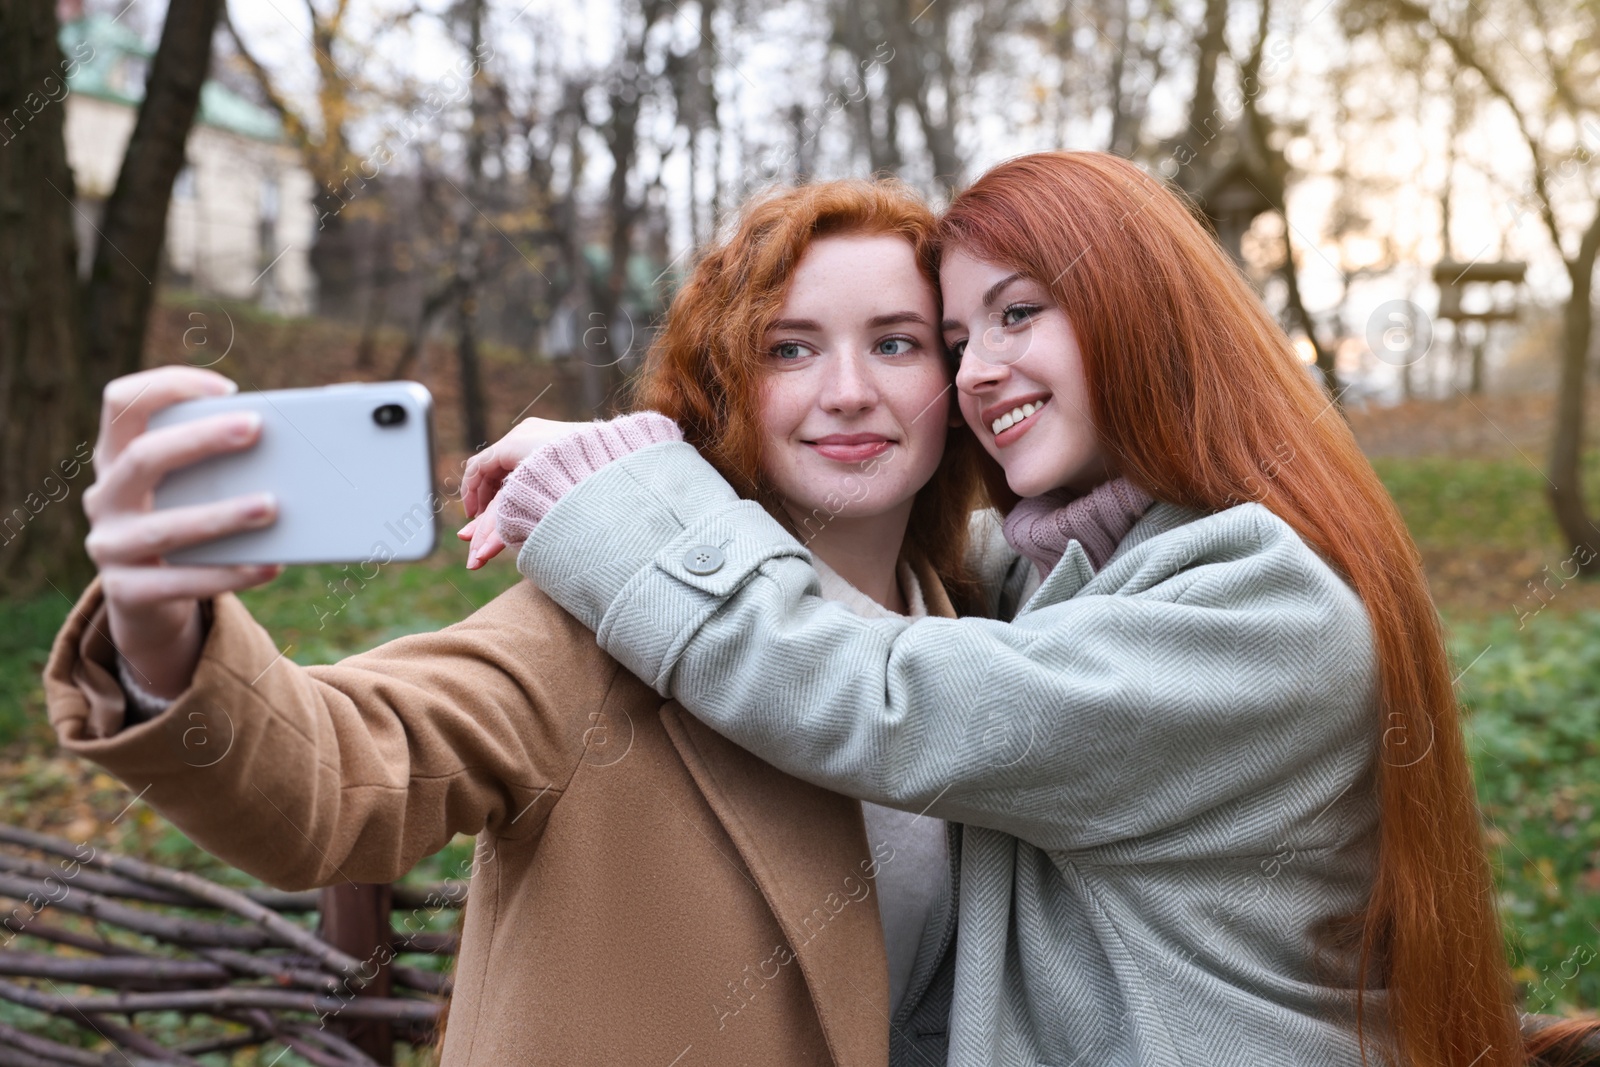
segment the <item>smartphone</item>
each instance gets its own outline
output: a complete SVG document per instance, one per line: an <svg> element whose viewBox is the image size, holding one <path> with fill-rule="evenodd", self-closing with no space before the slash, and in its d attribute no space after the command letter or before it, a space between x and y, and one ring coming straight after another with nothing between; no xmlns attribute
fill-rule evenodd
<svg viewBox="0 0 1600 1067"><path fill-rule="evenodd" d="M263 427L256 443L246 450L211 457L169 473L153 492L156 509L206 503L263 490L275 495L278 506L276 522L266 527L225 536L167 553L163 558L174 564L288 564L415 560L428 556L436 546L436 515L442 505L433 484L432 395L418 382L396 381L241 393L179 402L152 415L150 429L172 426L201 417L246 410L260 413Z"/></svg>

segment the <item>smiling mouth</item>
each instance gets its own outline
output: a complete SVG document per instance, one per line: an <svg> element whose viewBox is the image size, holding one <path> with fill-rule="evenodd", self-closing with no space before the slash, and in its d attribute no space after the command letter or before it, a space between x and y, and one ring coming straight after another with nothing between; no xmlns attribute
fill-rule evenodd
<svg viewBox="0 0 1600 1067"><path fill-rule="evenodd" d="M894 444L893 440L874 435L833 435L805 443L823 457L837 462L854 463L874 459L883 454Z"/></svg>
<svg viewBox="0 0 1600 1067"><path fill-rule="evenodd" d="M1030 419L1048 403L1049 397L1041 400L1020 405L1009 412L991 421L991 433L997 436L1005 431L1025 422Z"/></svg>

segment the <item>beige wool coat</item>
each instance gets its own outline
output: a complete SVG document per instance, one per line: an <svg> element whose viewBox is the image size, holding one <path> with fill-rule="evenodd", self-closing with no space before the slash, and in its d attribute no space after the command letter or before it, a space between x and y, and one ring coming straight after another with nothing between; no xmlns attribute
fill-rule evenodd
<svg viewBox="0 0 1600 1067"><path fill-rule="evenodd" d="M103 766L208 852L284 890L396 879L461 833L478 837L441 1067L555 1064L882 1066L888 1058L888 980L874 879L884 860L869 850L859 802L786 775L734 745L640 682L599 649L592 634L530 583L522 582L464 620L435 633L407 636L329 666L301 667L288 659L232 593L219 596L191 687L156 717L127 726L99 579L94 580L56 637L45 673L49 715L61 746ZM955 615L935 575L918 568L930 615Z"/></svg>

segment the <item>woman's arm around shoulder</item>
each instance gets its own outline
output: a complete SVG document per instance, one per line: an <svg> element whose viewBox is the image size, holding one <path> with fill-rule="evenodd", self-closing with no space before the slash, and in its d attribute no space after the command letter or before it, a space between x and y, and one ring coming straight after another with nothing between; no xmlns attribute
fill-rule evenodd
<svg viewBox="0 0 1600 1067"><path fill-rule="evenodd" d="M1356 596L1285 524L1257 505L1206 516L1158 503L1128 536L1128 546L1096 576L1074 549L1010 624L986 619L864 620L815 596L804 550L758 507L738 499L688 446L668 444L640 451L597 472L554 507L524 545L518 567L596 631L603 648L718 730L788 772L856 796L1004 830L1046 847L1074 848L1161 831L1219 805L1277 790L1287 805L1306 800L1369 761L1376 666L1369 625Z"/></svg>
<svg viewBox="0 0 1600 1067"><path fill-rule="evenodd" d="M586 733L611 692L620 670L576 620L524 582L464 620L437 632L403 637L329 666L301 667L276 645L232 592L218 596L192 684L149 721L128 724L98 578L85 592L55 640L45 674L50 719L62 746L104 766L208 851L276 886L299 889L342 881L392 881L459 833L493 832L509 839L537 834L581 757Z"/></svg>

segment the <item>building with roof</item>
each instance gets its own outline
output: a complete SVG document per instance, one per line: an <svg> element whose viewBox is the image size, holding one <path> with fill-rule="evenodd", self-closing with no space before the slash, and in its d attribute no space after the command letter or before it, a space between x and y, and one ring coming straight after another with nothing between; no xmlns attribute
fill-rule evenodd
<svg viewBox="0 0 1600 1067"><path fill-rule="evenodd" d="M167 221L164 261L168 283L211 295L257 301L268 310L287 315L309 314L315 304L315 279L308 259L318 226L313 206L314 181L287 140L277 116L213 80L203 85L199 109L186 146L186 164L175 183ZM96 241L95 226L114 186L136 118L153 52L138 35L108 16L92 14L63 21L59 42L66 57L65 148L76 186L80 268L86 272Z"/></svg>

